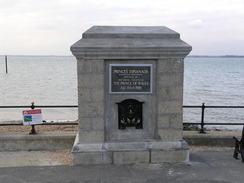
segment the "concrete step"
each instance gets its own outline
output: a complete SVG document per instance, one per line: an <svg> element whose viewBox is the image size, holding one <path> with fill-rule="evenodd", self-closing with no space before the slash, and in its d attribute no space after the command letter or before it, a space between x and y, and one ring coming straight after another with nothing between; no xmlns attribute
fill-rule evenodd
<svg viewBox="0 0 244 183"><path fill-rule="evenodd" d="M26 132L18 132L14 133L12 132L10 133L0 133L0 151L21 151L52 150L56 150L68 148L72 148L77 132L39 132L38 134L32 135Z"/></svg>
<svg viewBox="0 0 244 183"><path fill-rule="evenodd" d="M235 144L233 140L233 136L236 136L241 137L242 133L243 132L237 131L206 131L206 133L204 134L202 134L197 131L183 131L183 139L190 145L209 146L221 146L230 147L234 147Z"/></svg>
<svg viewBox="0 0 244 183"><path fill-rule="evenodd" d="M49 150L57 150L61 149L72 148L74 143L75 137L78 132L40 132L35 135L31 135L26 132L18 132L14 133L12 132L10 133L0 133L0 151L26 151ZM209 131L205 134L201 134L196 131L183 131L183 138L189 145L210 146L217 146L234 147L233 136L241 137L241 132L237 131Z"/></svg>

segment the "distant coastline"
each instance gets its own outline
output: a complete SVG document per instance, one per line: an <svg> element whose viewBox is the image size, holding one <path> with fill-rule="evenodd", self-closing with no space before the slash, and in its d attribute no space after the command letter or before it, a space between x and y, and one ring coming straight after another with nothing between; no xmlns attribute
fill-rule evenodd
<svg viewBox="0 0 244 183"><path fill-rule="evenodd" d="M217 56L211 55L189 55L186 57L193 58L244 58L244 55L215 55ZM4 56L11 57L75 57L72 55L0 55L0 57L6 57Z"/></svg>
<svg viewBox="0 0 244 183"><path fill-rule="evenodd" d="M0 55L2 57L6 57L4 56L11 57L75 57L72 55Z"/></svg>
<svg viewBox="0 0 244 183"><path fill-rule="evenodd" d="M205 55L190 55L186 56L188 57L192 58L190 57L195 58L244 58L244 54L243 56L239 55L221 55L217 56Z"/></svg>

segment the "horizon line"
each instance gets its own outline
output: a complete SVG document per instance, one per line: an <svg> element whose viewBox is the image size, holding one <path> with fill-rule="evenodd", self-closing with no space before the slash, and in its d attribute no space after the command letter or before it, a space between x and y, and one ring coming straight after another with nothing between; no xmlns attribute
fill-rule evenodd
<svg viewBox="0 0 244 183"><path fill-rule="evenodd" d="M1 56L5 56L3 57L7 56L14 57L20 56L18 57L76 57L73 55L0 55ZM244 55L188 55L185 57L244 57Z"/></svg>

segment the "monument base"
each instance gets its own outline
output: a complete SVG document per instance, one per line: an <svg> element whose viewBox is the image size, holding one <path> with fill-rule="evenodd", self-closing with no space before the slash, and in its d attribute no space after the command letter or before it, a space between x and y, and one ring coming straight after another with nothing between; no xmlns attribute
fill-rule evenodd
<svg viewBox="0 0 244 183"><path fill-rule="evenodd" d="M78 140L76 140L72 151L73 157L73 165L96 164L123 164L146 163L162 163L169 162L167 163L189 162L189 149L188 145L184 140L174 141L169 141L165 142L161 141L134 142L114 142L96 143L98 144L93 143L89 144L90 143L78 143Z"/></svg>
<svg viewBox="0 0 244 183"><path fill-rule="evenodd" d="M189 148L187 143L182 140L183 103L184 59L191 50L191 46L180 39L180 34L164 26L94 26L82 34L82 39L71 46L71 50L77 60L78 90L78 118L79 124L78 135L72 152L74 165L83 164L116 164L180 162L189 162Z"/></svg>

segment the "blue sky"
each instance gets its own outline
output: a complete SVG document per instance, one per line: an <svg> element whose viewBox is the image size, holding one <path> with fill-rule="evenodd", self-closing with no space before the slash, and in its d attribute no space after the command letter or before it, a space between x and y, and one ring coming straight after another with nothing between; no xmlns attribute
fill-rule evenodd
<svg viewBox="0 0 244 183"><path fill-rule="evenodd" d="M193 47L191 55L244 55L244 0L142 0L123 0L119 1L115 0L0 0L0 55L71 55L70 46L81 38L82 33L94 25L145 26L165 26L179 33L182 39Z"/></svg>

